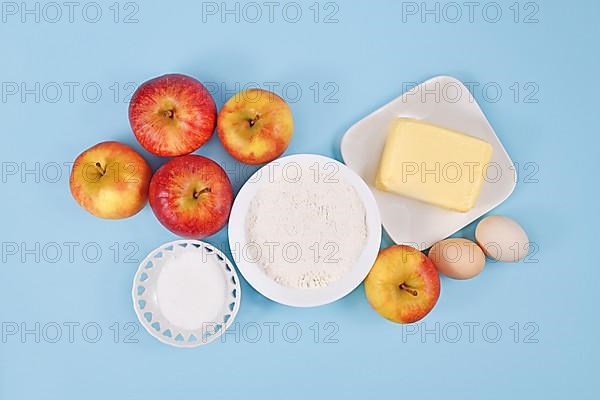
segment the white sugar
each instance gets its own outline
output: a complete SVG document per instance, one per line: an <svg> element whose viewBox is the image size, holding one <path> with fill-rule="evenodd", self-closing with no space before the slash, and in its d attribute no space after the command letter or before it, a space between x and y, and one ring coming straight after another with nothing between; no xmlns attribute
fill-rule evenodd
<svg viewBox="0 0 600 400"><path fill-rule="evenodd" d="M167 256L162 265L160 274L157 283L157 301L163 315L173 325L184 329L193 330L202 328L203 324L214 323L225 307L226 291L226 281L221 267L213 257L204 255L199 251L181 252L174 256Z"/></svg>

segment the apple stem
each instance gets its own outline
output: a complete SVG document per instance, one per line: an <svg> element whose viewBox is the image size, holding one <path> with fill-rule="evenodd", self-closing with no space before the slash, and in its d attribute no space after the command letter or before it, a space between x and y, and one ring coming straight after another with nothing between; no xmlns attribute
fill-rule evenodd
<svg viewBox="0 0 600 400"><path fill-rule="evenodd" d="M174 117L174 111L169 109L164 111L163 112L164 117L171 119Z"/></svg>
<svg viewBox="0 0 600 400"><path fill-rule="evenodd" d="M211 191L212 190L208 187L198 191L194 190L193 194L193 198L196 199L202 194L206 193L210 193Z"/></svg>
<svg viewBox="0 0 600 400"><path fill-rule="evenodd" d="M251 127L253 127L259 119L259 115L258 114L252 119L248 120L250 128Z"/></svg>
<svg viewBox="0 0 600 400"><path fill-rule="evenodd" d="M409 293L414 296L417 296L418 294L417 290L411 288L406 285L406 284L403 283L399 285L399 287L400 289L405 291Z"/></svg>
<svg viewBox="0 0 600 400"><path fill-rule="evenodd" d="M101 166L100 162L96 162L95 165L95 166L100 174L102 175L100 176L104 176L106 172L106 170Z"/></svg>

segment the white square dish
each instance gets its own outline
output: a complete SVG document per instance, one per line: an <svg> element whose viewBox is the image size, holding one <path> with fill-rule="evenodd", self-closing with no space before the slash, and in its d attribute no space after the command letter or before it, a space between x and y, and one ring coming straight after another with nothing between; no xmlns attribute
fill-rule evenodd
<svg viewBox="0 0 600 400"><path fill-rule="evenodd" d="M499 205L511 194L515 187L517 177L513 163L481 109L465 85L457 79L447 76L438 76L420 84L357 122L345 134L341 143L341 152L344 162L364 179L373 193L378 204L383 225L392 240L399 244L407 244L422 250L428 248L435 243L446 238ZM466 212L456 212L398 195L377 190L374 185L375 178L390 122L397 117L407 117L423 120L480 138L491 144L493 148L492 158L486 169L484 182L474 207Z"/></svg>

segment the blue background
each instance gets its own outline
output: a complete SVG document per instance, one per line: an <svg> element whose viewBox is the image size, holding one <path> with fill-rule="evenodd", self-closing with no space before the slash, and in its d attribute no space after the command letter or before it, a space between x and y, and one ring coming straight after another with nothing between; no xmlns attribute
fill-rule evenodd
<svg viewBox="0 0 600 400"><path fill-rule="evenodd" d="M0 399L143 399L175 397L294 399L381 396L432 398L560 398L577 393L579 398L595 398L599 352L597 341L600 274L595 254L598 218L597 182L598 136L599 5L597 1L516 3L520 11L515 23L514 0L498 2L503 16L494 24L495 10L481 1L470 22L466 6L457 22L456 9L439 2L439 23L435 14L422 14L422 6L435 10L436 2L413 4L391 1L338 1L319 3L316 23L313 1L298 3L303 16L294 24L295 9L280 2L270 22L265 5L257 22L255 10L238 5L240 15L209 14L212 4L190 1L119 3L116 23L113 2L99 3L103 13L98 23L88 5L85 21L80 2L70 23L66 6L55 23L56 10L40 6L39 16L12 12L5 1L0 30L2 101L0 106L2 179L0 202L3 251L0 269L0 319L4 336L0 342ZM157 168L164 161L151 156L136 143L127 120L127 98L135 84L168 72L186 73L211 84L218 107L243 85L271 83L292 105L297 131L286 154L311 152L339 158L339 139L356 120L402 93L406 86L443 73L478 85L473 92L514 161L519 163L520 178L514 194L493 212L512 216L522 223L539 251L524 264L489 263L483 274L468 282L443 279L440 302L422 324L406 327L383 320L367 304L362 286L337 303L314 309L294 309L268 301L244 282L238 336L190 351L162 345L140 328L136 333L130 291L137 262L158 245L175 238L156 221L149 207L130 219L110 222L93 217L77 206L68 189L68 165L83 149L103 140L119 140L133 145ZM216 159L227 169L237 190L252 168L240 168L223 150L216 136L197 152ZM296 330L281 331L286 322L302 328L301 340L291 343ZM227 250L225 230L207 240ZM71 259L64 242L79 243ZM71 343L65 323L77 323ZM266 323L278 323L271 341ZM95 328L102 328L102 336L94 344ZM468 323L479 324L469 339ZM56 323L63 329L55 344ZM137 22L123 21L132 11ZM70 99L67 86L77 84ZM94 263L96 247L103 253ZM257 323L263 334L255 340ZM35 331L39 332L21 335L23 328ZM460 233L470 237L472 226Z"/></svg>

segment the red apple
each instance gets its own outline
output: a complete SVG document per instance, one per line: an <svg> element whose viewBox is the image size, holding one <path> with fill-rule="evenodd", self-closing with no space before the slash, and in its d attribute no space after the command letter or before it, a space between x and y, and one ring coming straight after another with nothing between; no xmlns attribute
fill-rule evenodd
<svg viewBox="0 0 600 400"><path fill-rule="evenodd" d="M293 134L293 122L291 110L287 103L280 97L274 93L260 89L250 89L239 92L228 100L219 113L217 124L218 135L226 150L236 159L246 164L260 164L269 162L280 156L287 149Z"/></svg>
<svg viewBox="0 0 600 400"><path fill-rule="evenodd" d="M172 159L157 170L150 182L149 195L150 206L157 218L167 229L182 237L199 239L213 234L220 230L227 222L232 205L233 195L231 184L226 172L216 163L208 158L197 155L187 155Z"/></svg>
<svg viewBox="0 0 600 400"><path fill-rule="evenodd" d="M134 150L125 144L113 141L100 143L86 150L77 157L72 168L70 178L70 190L76 201L85 209L95 216L111 219L125 218L134 215L143 208L147 200L149 183L152 174L152 170L145 160Z"/></svg>
<svg viewBox="0 0 600 400"><path fill-rule="evenodd" d="M135 92L132 97L129 108L129 118L132 129L139 142L145 149L154 154L167 157L188 154L196 150L210 139L216 125L216 105L211 95L202 83L191 77L179 74L170 74L155 78L142 84Z"/></svg>
<svg viewBox="0 0 600 400"><path fill-rule="evenodd" d="M432 310L438 300L440 292L440 282L438 272L433 263L426 255L414 248L403 245L395 245L380 251L373 267L365 280L364 286L368 302L382 316L392 321L400 323L411 323L420 320Z"/></svg>

